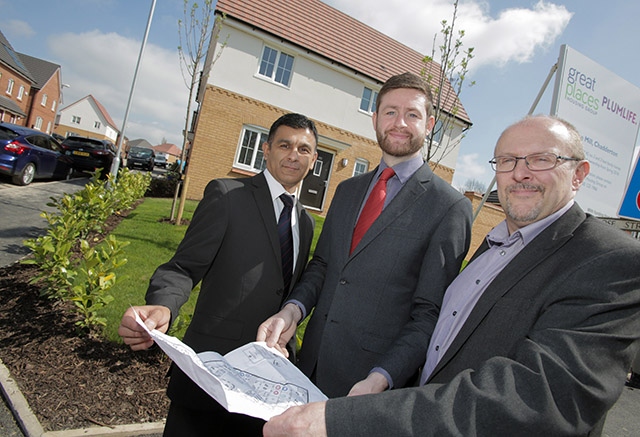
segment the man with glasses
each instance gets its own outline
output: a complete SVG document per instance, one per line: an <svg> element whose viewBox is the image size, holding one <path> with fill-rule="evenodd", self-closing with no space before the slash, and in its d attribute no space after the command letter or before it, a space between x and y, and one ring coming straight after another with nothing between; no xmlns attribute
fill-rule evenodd
<svg viewBox="0 0 640 437"><path fill-rule="evenodd" d="M620 396L630 364L640 345L640 244L622 232L583 212L573 198L589 172L579 133L569 123L551 116L528 117L507 128L498 140L492 164L496 172L499 198L507 219L491 231L466 268L448 287L427 353L419 387L393 390L378 394L334 399L291 409L267 423L264 435L352 435L601 435L606 414Z"/></svg>

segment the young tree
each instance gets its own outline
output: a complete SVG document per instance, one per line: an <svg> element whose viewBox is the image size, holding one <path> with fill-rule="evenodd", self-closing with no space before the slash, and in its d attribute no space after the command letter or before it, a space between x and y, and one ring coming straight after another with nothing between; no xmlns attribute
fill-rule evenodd
<svg viewBox="0 0 640 437"><path fill-rule="evenodd" d="M460 109L455 103L449 108L445 107L446 101L457 102L456 96L459 97L468 72L469 63L473 57L473 46L463 51L463 45L462 40L465 34L464 30L459 30L455 34L455 28L458 6L458 0L453 3L453 15L450 25L447 20L442 20L440 33L443 41L438 47L440 55L439 73L437 77L430 73L428 69L433 68L435 54L437 33L434 37L431 56L427 56L423 59L424 67L422 73L432 88L434 96L434 104L436 124L427 141L427 147L423 154L425 161L434 160L437 164L449 153L456 148L464 136L463 134L453 141L451 134L454 127L454 118ZM437 154L434 148L434 138L439 138ZM473 86L475 82L471 81L469 86ZM451 86L446 85L447 80Z"/></svg>
<svg viewBox="0 0 640 437"><path fill-rule="evenodd" d="M463 193L468 191L472 191L477 193L484 194L486 191L486 185L481 181L477 179L473 178L467 180L462 186L459 190Z"/></svg>
<svg viewBox="0 0 640 437"><path fill-rule="evenodd" d="M178 31L180 43L178 50L182 75L189 92L183 135L182 149L180 162L184 163L188 158L188 149L190 145L188 139L188 133L190 129L192 114L191 108L194 97L194 93L197 89L203 60L206 54L207 44L213 36L213 31L215 20L213 21L215 6L213 0L204 0L201 7L196 1L189 5L189 0L184 0L184 19L178 20ZM171 219L173 219L176 200L181 190L180 203L175 223L180 225L186 197L187 179L187 166L180 165L181 179L177 186L171 213Z"/></svg>

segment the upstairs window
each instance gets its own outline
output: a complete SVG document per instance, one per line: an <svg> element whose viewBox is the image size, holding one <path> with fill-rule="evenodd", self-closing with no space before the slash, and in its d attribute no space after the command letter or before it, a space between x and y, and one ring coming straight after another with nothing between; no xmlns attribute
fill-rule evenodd
<svg viewBox="0 0 640 437"><path fill-rule="evenodd" d="M100 129L101 125L101 122L97 121L95 121L94 124L94 128L96 129Z"/></svg>
<svg viewBox="0 0 640 437"><path fill-rule="evenodd" d="M79 116L73 115L72 118L72 123L79 124L80 124L81 120L81 117Z"/></svg>
<svg viewBox="0 0 640 437"><path fill-rule="evenodd" d="M17 97L18 100L22 100L24 95L25 90L24 86L21 85L18 92Z"/></svg>
<svg viewBox="0 0 640 437"><path fill-rule="evenodd" d="M42 106L46 106L48 97L47 94L43 94L42 98L41 103Z"/></svg>
<svg viewBox="0 0 640 437"><path fill-rule="evenodd" d="M41 130L43 123L43 118L39 116L36 119L34 128L38 130Z"/></svg>
<svg viewBox="0 0 640 437"><path fill-rule="evenodd" d="M376 111L376 103L378 92L374 91L370 88L364 87L360 105L360 110L371 114Z"/></svg>
<svg viewBox="0 0 640 437"><path fill-rule="evenodd" d="M353 176L355 176L366 173L369 169L369 165L368 161L361 158L357 158L355 162L353 174Z"/></svg>
<svg viewBox="0 0 640 437"><path fill-rule="evenodd" d="M441 120L438 120L435 125L431 133L433 142L439 145L441 142L443 137L444 131L443 124Z"/></svg>
<svg viewBox="0 0 640 437"><path fill-rule="evenodd" d="M14 81L13 79L9 79L8 81L8 85L6 91L7 94L11 95L13 90L14 85Z"/></svg>
<svg viewBox="0 0 640 437"><path fill-rule="evenodd" d="M294 57L267 46L265 46L263 52L258 74L283 85L288 87L290 83L292 72Z"/></svg>
<svg viewBox="0 0 640 437"><path fill-rule="evenodd" d="M53 100L51 110L53 112L55 112L57 102L55 101L57 100Z"/></svg>
<svg viewBox="0 0 640 437"><path fill-rule="evenodd" d="M242 137L237 151L235 164L239 167L259 172L266 168L266 161L261 147L263 143L267 141L268 135L267 131L259 131L254 128L243 128Z"/></svg>

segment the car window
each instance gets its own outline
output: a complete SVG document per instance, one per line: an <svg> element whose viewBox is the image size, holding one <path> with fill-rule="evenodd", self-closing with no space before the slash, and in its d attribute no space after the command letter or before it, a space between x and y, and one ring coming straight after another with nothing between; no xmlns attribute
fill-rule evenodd
<svg viewBox="0 0 640 437"><path fill-rule="evenodd" d="M2 126L0 126L0 140L10 140L14 139L19 136L17 133L6 127Z"/></svg>
<svg viewBox="0 0 640 437"><path fill-rule="evenodd" d="M49 146L48 148L52 150L57 152L61 152L61 147L59 143L54 139L53 138L49 138L48 140Z"/></svg>
<svg viewBox="0 0 640 437"><path fill-rule="evenodd" d="M63 144L67 145L67 146L76 148L81 147L99 150L106 148L103 143L99 141L87 138L83 138L69 137L64 140Z"/></svg>
<svg viewBox="0 0 640 437"><path fill-rule="evenodd" d="M48 149L48 143L46 138L42 136L38 135L29 135L31 136L26 136L25 138L30 144L43 148Z"/></svg>

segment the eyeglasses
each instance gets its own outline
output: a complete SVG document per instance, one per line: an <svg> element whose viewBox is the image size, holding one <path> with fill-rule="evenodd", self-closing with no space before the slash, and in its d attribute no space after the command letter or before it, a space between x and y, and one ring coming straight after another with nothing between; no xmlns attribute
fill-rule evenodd
<svg viewBox="0 0 640 437"><path fill-rule="evenodd" d="M552 153L535 153L523 157L505 156L497 156L490 160L489 162L496 173L504 173L513 171L515 169L518 160L524 160L528 169L532 171L541 171L550 170L558 166L563 161L581 161L581 159L556 155Z"/></svg>

